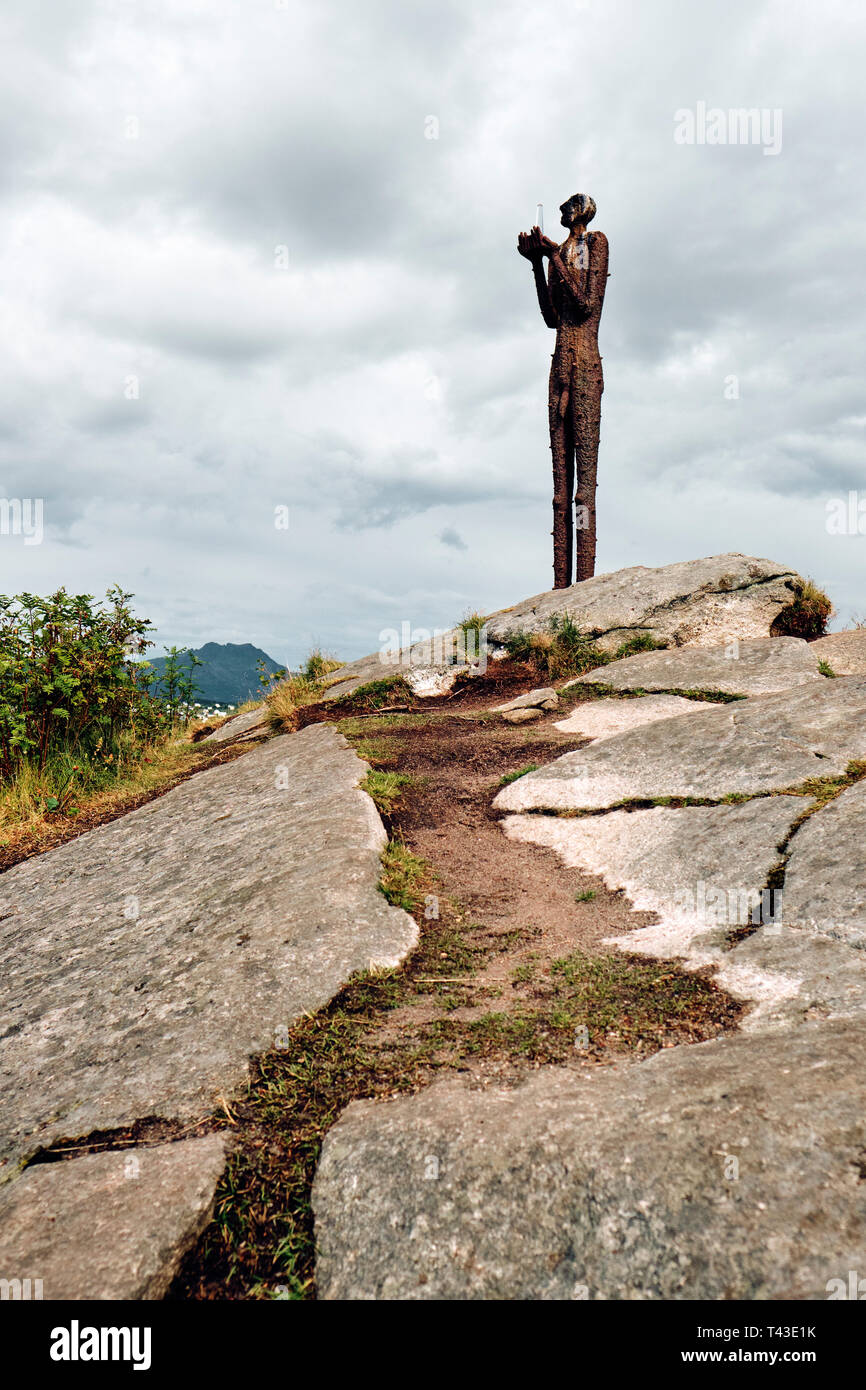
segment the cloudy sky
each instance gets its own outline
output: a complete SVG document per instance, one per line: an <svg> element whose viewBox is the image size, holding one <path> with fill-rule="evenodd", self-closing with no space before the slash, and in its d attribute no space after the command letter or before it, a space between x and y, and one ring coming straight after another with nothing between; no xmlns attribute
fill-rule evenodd
<svg viewBox="0 0 866 1390"><path fill-rule="evenodd" d="M377 648L383 628L448 626L468 609L494 610L551 585L547 372L554 339L537 312L530 268L514 247L542 201L550 233L566 195L592 193L612 251L600 342L605 368L599 499L599 571L738 550L787 562L827 586L843 622L866 612L866 535L827 533L827 503L866 490L863 382L866 20L860 0L566 0L286 0L4 0L2 26L0 221L0 498L44 498L44 542L0 534L0 592L130 589L164 642L249 641L294 664L315 644L349 658ZM676 112L696 112L758 107L780 123L781 146L678 142Z"/></svg>

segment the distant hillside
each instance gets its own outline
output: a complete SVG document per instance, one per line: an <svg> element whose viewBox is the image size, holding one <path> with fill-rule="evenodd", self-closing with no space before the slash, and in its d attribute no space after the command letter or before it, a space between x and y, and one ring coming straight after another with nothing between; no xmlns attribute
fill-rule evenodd
<svg viewBox="0 0 866 1390"><path fill-rule="evenodd" d="M203 664L195 668L194 676L202 701L230 704L240 703L261 692L257 662L263 662L266 672L273 674L282 668L264 652L249 643L241 644L208 642L193 653ZM166 657L149 658L150 664L158 674L165 669ZM188 655L181 658L181 665L190 666Z"/></svg>

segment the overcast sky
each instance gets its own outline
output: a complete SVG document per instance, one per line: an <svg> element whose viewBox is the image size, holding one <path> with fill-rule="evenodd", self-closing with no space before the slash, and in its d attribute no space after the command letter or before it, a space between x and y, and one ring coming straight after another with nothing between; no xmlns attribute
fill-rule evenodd
<svg viewBox="0 0 866 1390"><path fill-rule="evenodd" d="M784 562L821 581L839 607L837 626L866 611L866 536L828 534L827 503L858 490L866 511L864 364L864 13L861 0L643 0L531 0L101 0L5 0L2 14L0 498L44 498L44 542L0 534L0 592L130 589L164 642L250 641L294 664L315 644L349 658L374 649L388 626L448 627L469 608L492 611L551 586L547 373L555 336L543 325L516 238L544 203L546 232L557 235L558 204L576 191L592 194L610 244L610 277L600 334L605 376L599 473L599 571L738 550ZM706 108L759 108L781 123L781 145L678 143L676 114Z"/></svg>

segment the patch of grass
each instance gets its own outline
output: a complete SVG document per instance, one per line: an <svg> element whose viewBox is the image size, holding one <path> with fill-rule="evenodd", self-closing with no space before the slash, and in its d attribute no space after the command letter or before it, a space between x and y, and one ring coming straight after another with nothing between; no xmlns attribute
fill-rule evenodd
<svg viewBox="0 0 866 1390"><path fill-rule="evenodd" d="M368 710L372 712L397 702L404 703L411 703L414 697L411 689L402 675L368 682L360 686L354 691L339 697L333 703L341 710L359 712Z"/></svg>
<svg viewBox="0 0 866 1390"><path fill-rule="evenodd" d="M155 788L201 758L201 753L179 729L172 738L160 739L150 743L140 741L130 734L122 734L115 741L112 752L86 754L65 749L52 752L41 769L35 761L22 762L12 780L0 787L0 846L5 848L22 835L38 843L43 834L49 836L60 820L92 819L95 813L109 812L113 804L120 804Z"/></svg>
<svg viewBox="0 0 866 1390"><path fill-rule="evenodd" d="M480 635L486 623L486 617L475 610L466 613L457 626L459 631L465 635L472 633Z"/></svg>
<svg viewBox="0 0 866 1390"><path fill-rule="evenodd" d="M771 634L776 636L787 635L813 640L826 634L827 624L834 611L832 603L828 595L809 578L804 583L803 587L792 603L780 611L771 627Z"/></svg>
<svg viewBox="0 0 866 1390"><path fill-rule="evenodd" d="M806 815L813 814L839 795L843 791L866 777L866 761L854 761L849 763L844 774L834 777L809 779L796 787L786 789L781 794L790 794L807 795L815 798L816 804L807 811Z"/></svg>
<svg viewBox="0 0 866 1390"><path fill-rule="evenodd" d="M382 870L379 883L380 890L392 906L397 906L414 915L423 910L429 876L429 871L424 861L413 854L399 840L390 840L381 854Z"/></svg>
<svg viewBox="0 0 866 1390"><path fill-rule="evenodd" d="M596 890L585 890L575 894L575 902L588 902L593 901L596 897Z"/></svg>
<svg viewBox="0 0 866 1390"><path fill-rule="evenodd" d="M519 769L502 776L499 783L500 786L505 786L517 780L523 776L538 769L538 764L530 763Z"/></svg>
<svg viewBox="0 0 866 1390"><path fill-rule="evenodd" d="M643 632L623 642L616 650L614 659L622 659L640 652L666 649L667 644L656 639L651 632Z"/></svg>
<svg viewBox="0 0 866 1390"><path fill-rule="evenodd" d="M377 769L371 769L360 783L361 787L371 798L381 814L390 815L406 786L411 785L413 779L409 776L391 771L384 771Z"/></svg>
<svg viewBox="0 0 866 1390"><path fill-rule="evenodd" d="M266 699L268 710L268 721L272 728L277 730L292 731L296 728L298 710L302 707L315 703L322 698L323 690L318 681L300 673L288 677L275 686Z"/></svg>
<svg viewBox="0 0 866 1390"><path fill-rule="evenodd" d="M352 740L352 745L360 758L367 762L374 768L382 767L393 759L393 749L380 741L365 739Z"/></svg>
<svg viewBox="0 0 866 1390"><path fill-rule="evenodd" d="M300 674L311 682L321 683L323 679L339 669L346 664L331 656L323 654L319 649L315 649L309 655L304 665L301 669Z"/></svg>
<svg viewBox="0 0 866 1390"><path fill-rule="evenodd" d="M550 681L569 678L608 663L612 658L596 647L590 634L583 634L569 614L551 616L546 629L538 632L511 631L504 637L504 645L510 657L516 661L531 664L540 676Z"/></svg>
<svg viewBox="0 0 866 1390"><path fill-rule="evenodd" d="M828 661L821 659L818 663L818 670L821 675L828 678L837 678L837 674Z"/></svg>
<svg viewBox="0 0 866 1390"><path fill-rule="evenodd" d="M0 864L4 868L74 838L77 833L117 818L205 767L231 760L239 750L218 745L193 744L186 736L141 746L134 758L118 759L106 768L91 769L93 775L87 777L82 763L76 773L70 756L50 759L41 773L27 763L13 782L0 791Z"/></svg>

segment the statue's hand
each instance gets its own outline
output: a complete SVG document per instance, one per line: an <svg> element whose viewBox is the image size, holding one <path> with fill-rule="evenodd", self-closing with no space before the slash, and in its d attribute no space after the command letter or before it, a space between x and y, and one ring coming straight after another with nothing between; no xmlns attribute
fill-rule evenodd
<svg viewBox="0 0 866 1390"><path fill-rule="evenodd" d="M549 256L559 249L557 245L543 234L536 225L529 233L520 233L518 237L518 250L521 255L533 262L540 262L545 255Z"/></svg>

